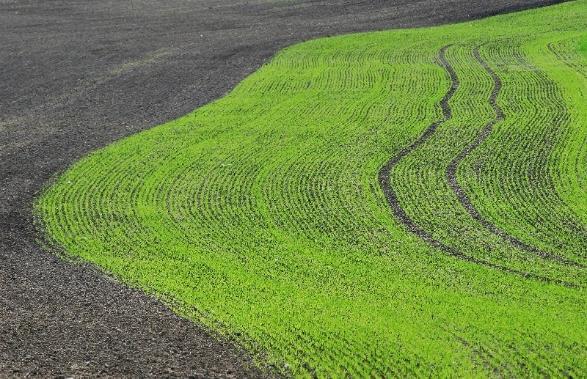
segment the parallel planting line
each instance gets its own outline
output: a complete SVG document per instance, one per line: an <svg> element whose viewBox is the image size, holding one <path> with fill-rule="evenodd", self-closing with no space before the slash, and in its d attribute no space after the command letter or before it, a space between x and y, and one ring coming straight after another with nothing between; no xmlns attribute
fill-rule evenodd
<svg viewBox="0 0 587 379"><path fill-rule="evenodd" d="M450 163L446 171L446 178L452 190L457 197L459 201L472 218L484 226L487 230L503 239L512 245L522 250L539 256L543 258L555 261L566 265L585 268L585 266L556 254L549 253L528 244L503 230L490 221L484 218L473 204L465 191L458 182L457 173L460 163L487 139L492 132L495 125L505 119L504 113L497 101L502 85L501 79L489 65L481 56L479 50L478 46L473 51L474 58L483 68L492 79L494 84L492 92L489 98L489 102L495 113L495 117L482 128L474 140L465 147Z"/></svg>
<svg viewBox="0 0 587 379"><path fill-rule="evenodd" d="M570 60L566 57L556 48L554 43L551 42L546 45L548 50L557 58L557 60L561 62L576 72L583 76L587 78L587 72L582 68L585 67L580 65L576 61Z"/></svg>
<svg viewBox="0 0 587 379"><path fill-rule="evenodd" d="M583 78L556 61L543 45L571 36L574 40L553 46L569 61L586 68L581 45L587 25L587 0L559 7L445 27L359 34L314 40L286 48L223 97L183 117L118 142L84 158L64 174L39 198L36 208L51 239L68 254L98 266L123 281L161 298L179 313L247 349L261 366L274 369L276 375L329 377L359 376L441 376L448 371L460 376L580 376L587 371L585 271L523 251L488 230L465 211L446 179L447 167L496 115L489 101L495 82L473 55L475 47L504 83L497 98L505 117L455 171L460 184L481 215L524 242L581 263L587 251L587 205L584 201L585 124ZM378 172L392 158L380 181ZM555 280L575 283L570 289ZM391 202L386 204L380 184Z"/></svg>
<svg viewBox="0 0 587 379"><path fill-rule="evenodd" d="M459 79L454 69L446 58L446 52L451 45L446 45L439 50L438 59L441 67L448 73L451 85L439 103L442 111L442 119L435 121L423 132L421 136L409 145L401 150L395 155L380 169L378 177L380 185L396 219L400 221L409 231L417 236L423 241L449 255L462 260L501 271L548 283L557 284L567 287L577 287L576 285L562 280L554 279L528 272L515 269L497 264L468 255L457 249L442 242L420 227L406 212L400 203L396 192L391 181L391 172L403 159L429 139L436 131L438 127L452 118L452 110L449 103L459 86Z"/></svg>

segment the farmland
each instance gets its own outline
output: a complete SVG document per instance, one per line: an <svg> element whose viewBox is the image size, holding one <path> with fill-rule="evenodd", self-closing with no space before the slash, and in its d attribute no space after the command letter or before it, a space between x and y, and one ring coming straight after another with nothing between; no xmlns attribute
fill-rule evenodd
<svg viewBox="0 0 587 379"><path fill-rule="evenodd" d="M123 281L158 296L182 314L239 343L257 356L258 363L292 375L504 375L583 376L587 371L587 300L585 296L587 239L587 107L587 2L580 1L472 22L424 29L384 31L317 39L286 48L226 96L176 120L122 140L87 156L54 181L35 206L54 247L66 254L92 263Z"/></svg>

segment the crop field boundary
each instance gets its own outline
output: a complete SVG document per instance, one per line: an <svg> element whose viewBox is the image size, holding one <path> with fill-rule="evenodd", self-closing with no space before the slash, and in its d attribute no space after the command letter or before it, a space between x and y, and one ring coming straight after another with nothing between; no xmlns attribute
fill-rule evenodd
<svg viewBox="0 0 587 379"><path fill-rule="evenodd" d="M445 376L452 372L462 376L551 376L583 374L587 335L585 305L587 228L581 203L582 177L573 173L587 166L579 139L587 137L586 112L579 106L582 92L572 90L571 66L558 70L560 56L578 68L586 61L580 42L587 28L587 0L478 21L431 28L352 34L308 41L283 50L224 97L175 120L117 142L82 159L63 174L42 195L35 207L49 236L69 254L96 265L112 275L165 301L175 312L202 324L251 352L258 363L292 376ZM549 46L548 42L571 37L573 41Z"/></svg>

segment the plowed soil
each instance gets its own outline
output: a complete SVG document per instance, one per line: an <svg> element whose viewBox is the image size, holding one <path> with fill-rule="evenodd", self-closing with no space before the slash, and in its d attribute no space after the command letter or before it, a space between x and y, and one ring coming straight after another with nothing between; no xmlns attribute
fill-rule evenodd
<svg viewBox="0 0 587 379"><path fill-rule="evenodd" d="M88 265L63 260L42 247L40 232L34 225L32 202L49 180L84 155L115 140L182 115L221 96L283 46L310 38L347 32L448 23L552 3L554 1L528 0L457 1L441 0L411 1L404 0L246 1L205 0L196 2L178 0L164 1L28 1L0 0L0 376L203 376L266 376L252 365L249 356L230 343L177 316L152 297L118 283Z"/></svg>

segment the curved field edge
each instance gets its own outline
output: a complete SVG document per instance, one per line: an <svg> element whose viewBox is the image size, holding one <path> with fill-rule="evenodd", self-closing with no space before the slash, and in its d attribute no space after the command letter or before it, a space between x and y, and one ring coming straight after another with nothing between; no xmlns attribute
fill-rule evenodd
<svg viewBox="0 0 587 379"><path fill-rule="evenodd" d="M587 2L581 1L474 22L433 28L368 33L314 40L285 49L225 97L182 118L118 142L83 159L59 178L40 198L36 207L50 238L72 256L91 262L126 282L163 298L178 312L238 341L259 356L259 361L295 375L564 375L579 376L587 372L585 271L564 261L585 263L585 215L584 198L585 146L575 141L586 136L585 109L579 106L585 95L584 54ZM442 99L451 87L450 77L437 56L445 45L445 57L460 80L449 103L453 114L389 172L402 209L417 226L448 247L491 265L456 258L416 233L392 213L377 176L385 163L419 138L429 126L443 119ZM506 117L495 124L489 136L459 164L455 179L483 218L523 244L566 258L562 262L531 253L484 226L464 208L445 177L450 163L496 115L490 97L495 84L490 72L498 76L503 86L496 101ZM497 269L493 265L552 279L543 281Z"/></svg>

